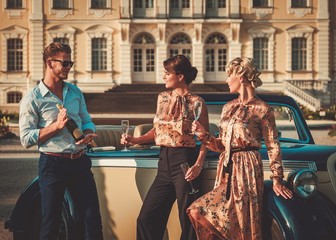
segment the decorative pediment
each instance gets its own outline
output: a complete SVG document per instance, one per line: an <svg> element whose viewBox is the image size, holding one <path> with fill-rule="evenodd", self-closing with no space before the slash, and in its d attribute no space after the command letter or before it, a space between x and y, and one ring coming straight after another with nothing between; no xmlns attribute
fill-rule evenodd
<svg viewBox="0 0 336 240"><path fill-rule="evenodd" d="M247 31L253 38L260 37L266 37L268 38L276 32L276 29L272 27L268 26L256 26L251 28L250 27Z"/></svg>
<svg viewBox="0 0 336 240"><path fill-rule="evenodd" d="M315 30L314 28L307 25L295 25L286 29L291 38L296 37L306 37L306 38L310 36Z"/></svg>
<svg viewBox="0 0 336 240"><path fill-rule="evenodd" d="M100 38L104 37L105 38L109 38L111 37L113 32L114 32L114 29L106 26L100 25L94 25L86 29L86 31L92 39L93 38Z"/></svg>
<svg viewBox="0 0 336 240"><path fill-rule="evenodd" d="M50 27L48 30L49 33L52 38L52 39L59 38L67 38L69 39L75 34L76 30L76 29L70 26L66 25L55 25L57 26Z"/></svg>
<svg viewBox="0 0 336 240"><path fill-rule="evenodd" d="M28 34L28 30L24 28L14 25L11 26L0 30L0 31L7 39L14 38L20 38L22 39Z"/></svg>

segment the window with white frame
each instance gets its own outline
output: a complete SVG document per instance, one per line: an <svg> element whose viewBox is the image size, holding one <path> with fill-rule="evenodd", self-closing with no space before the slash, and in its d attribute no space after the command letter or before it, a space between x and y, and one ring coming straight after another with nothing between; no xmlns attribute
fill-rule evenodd
<svg viewBox="0 0 336 240"><path fill-rule="evenodd" d="M296 38L292 38L292 69L293 71L298 70L307 70L307 39L303 37L300 37Z"/></svg>
<svg viewBox="0 0 336 240"><path fill-rule="evenodd" d="M50 1L49 10L51 15L54 15L59 18L63 18L69 15L73 14L74 8L74 0L48 0Z"/></svg>
<svg viewBox="0 0 336 240"><path fill-rule="evenodd" d="M301 8L308 7L308 1L306 0L291 0L291 7L296 8Z"/></svg>
<svg viewBox="0 0 336 240"><path fill-rule="evenodd" d="M190 0L182 0L182 5L181 3L182 7L183 8L190 8Z"/></svg>
<svg viewBox="0 0 336 240"><path fill-rule="evenodd" d="M288 36L287 39L286 46L288 46L286 51L287 67L286 65L287 71L312 71L313 49L313 36L314 28L307 25L295 25L287 29Z"/></svg>
<svg viewBox="0 0 336 240"><path fill-rule="evenodd" d="M169 56L171 57L176 55L181 54L185 55L190 60L192 59L191 52L192 47L191 44L191 40L189 36L184 33L178 33L171 39L169 47Z"/></svg>
<svg viewBox="0 0 336 240"><path fill-rule="evenodd" d="M112 71L112 60L113 56L112 52L113 34L112 36L114 30L112 28L102 25L94 25L84 30L87 32L86 48L88 51L86 62L86 71L91 74L91 77L93 77L93 71L103 71L107 74L110 74Z"/></svg>
<svg viewBox="0 0 336 240"><path fill-rule="evenodd" d="M103 71L107 70L107 40L104 38L93 38L92 41L92 45L91 49L92 53L92 71Z"/></svg>
<svg viewBox="0 0 336 240"><path fill-rule="evenodd" d="M135 17L153 17L154 15L154 1L152 0L134 0L133 11L134 18Z"/></svg>
<svg viewBox="0 0 336 240"><path fill-rule="evenodd" d="M227 15L226 2L226 0L210 0L206 1L206 16L209 17L222 17Z"/></svg>
<svg viewBox="0 0 336 240"><path fill-rule="evenodd" d="M3 4L2 5L2 11L7 13L8 14L8 18L20 18L22 17L22 13L26 11L26 1L28 0L1 0Z"/></svg>
<svg viewBox="0 0 336 240"><path fill-rule="evenodd" d="M262 70L268 70L268 38L264 37L258 37L253 39L253 57L258 68Z"/></svg>
<svg viewBox="0 0 336 240"><path fill-rule="evenodd" d="M98 9L106 8L108 7L107 4L107 0L91 0L91 8Z"/></svg>
<svg viewBox="0 0 336 240"><path fill-rule="evenodd" d="M308 14L312 13L312 0L287 0L287 4L288 12L289 14L293 14L297 16L298 17L302 17Z"/></svg>
<svg viewBox="0 0 336 240"><path fill-rule="evenodd" d="M275 41L275 35L276 29L268 26L256 26L247 30L249 34L248 54L254 58L257 64L260 69L270 71L274 71L274 57L275 47L274 49Z"/></svg>
<svg viewBox="0 0 336 240"><path fill-rule="evenodd" d="M257 17L264 17L268 15L273 13L274 1L275 0L250 0L250 9L251 13L255 13Z"/></svg>
<svg viewBox="0 0 336 240"><path fill-rule="evenodd" d="M225 67L227 63L228 53L228 47L226 39L224 35L220 33L212 33L205 41L205 78L209 81L215 81L221 79L221 78L225 72Z"/></svg>
<svg viewBox="0 0 336 240"><path fill-rule="evenodd" d="M170 0L170 7L173 8L190 8L190 0Z"/></svg>
<svg viewBox="0 0 336 240"><path fill-rule="evenodd" d="M21 101L22 97L22 93L17 91L9 91L11 92L7 92L7 103L19 103Z"/></svg>
<svg viewBox="0 0 336 240"><path fill-rule="evenodd" d="M112 10L112 0L85 0L87 1L88 9L88 14L97 16L98 17L102 17L106 15L106 14L110 14Z"/></svg>
<svg viewBox="0 0 336 240"><path fill-rule="evenodd" d="M23 8L23 4L22 0L6 0L6 8L9 9L18 9Z"/></svg>
<svg viewBox="0 0 336 240"><path fill-rule="evenodd" d="M27 59L28 59L27 55L27 51L24 51L24 49L27 49L28 37L28 30L18 26L13 25L0 31L1 35L0 40L2 48L1 61L2 62L0 70L7 73L12 75L18 73L27 71L27 64L28 66Z"/></svg>
<svg viewBox="0 0 336 240"><path fill-rule="evenodd" d="M57 9L65 9L70 8L69 5L69 0L53 0L53 3L52 8Z"/></svg>
<svg viewBox="0 0 336 240"><path fill-rule="evenodd" d="M169 5L170 10L169 11L169 16L172 17L190 17L191 15L190 9L191 10L190 0L170 0Z"/></svg>
<svg viewBox="0 0 336 240"><path fill-rule="evenodd" d="M209 8L213 9L214 8L226 8L226 0L210 0L206 1L206 7Z"/></svg>
<svg viewBox="0 0 336 240"><path fill-rule="evenodd" d="M155 40L150 34L146 33L140 33L134 38L132 50L133 52L133 81L155 81Z"/></svg>
<svg viewBox="0 0 336 240"><path fill-rule="evenodd" d="M253 0L253 7L268 7L269 5L268 1L270 0Z"/></svg>
<svg viewBox="0 0 336 240"><path fill-rule="evenodd" d="M153 0L134 0L134 7L137 8L153 8L154 4L153 5Z"/></svg>
<svg viewBox="0 0 336 240"><path fill-rule="evenodd" d="M12 38L14 39L8 39L7 42L7 70L10 71L22 71L23 69L23 43L22 39L18 39Z"/></svg>

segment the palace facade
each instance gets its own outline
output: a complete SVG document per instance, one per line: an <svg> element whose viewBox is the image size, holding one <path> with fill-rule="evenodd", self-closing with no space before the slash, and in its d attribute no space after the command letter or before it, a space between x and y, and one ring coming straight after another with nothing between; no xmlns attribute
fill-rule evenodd
<svg viewBox="0 0 336 240"><path fill-rule="evenodd" d="M72 58L75 63L69 74L69 81L79 86L83 92L102 92L121 84L144 83L162 84L163 67L162 62L167 58L176 54L186 54L199 71L196 83L223 83L226 78L225 65L231 59L238 56L255 58L263 73L261 77L264 83L260 90L265 91L280 91L295 98L299 103L314 111L327 107L335 103L336 75L336 46L336 4L334 0L0 0L0 103L1 111L18 112L19 102L23 95L43 78L44 70L41 51L52 41L68 43L73 50Z"/></svg>

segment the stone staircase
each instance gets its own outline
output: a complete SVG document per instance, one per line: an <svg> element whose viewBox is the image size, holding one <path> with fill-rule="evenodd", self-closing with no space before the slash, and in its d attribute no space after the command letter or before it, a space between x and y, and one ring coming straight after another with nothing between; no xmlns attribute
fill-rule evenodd
<svg viewBox="0 0 336 240"><path fill-rule="evenodd" d="M155 84L137 83L134 83L130 84L124 84L116 86L108 91L109 92L128 92L128 93L132 92L149 93L149 92L154 93L158 93L166 90L164 84ZM191 84L190 87L190 91L194 93L200 93L219 92L228 92L228 88L227 84L221 84L215 83L213 84Z"/></svg>
<svg viewBox="0 0 336 240"><path fill-rule="evenodd" d="M297 102L310 110L314 112L322 110L321 109L330 107L330 93L327 89L323 90L323 86L321 84L314 87L315 82L309 81L301 81L289 80L284 82L284 94L293 97Z"/></svg>
<svg viewBox="0 0 336 240"><path fill-rule="evenodd" d="M158 93L167 90L163 84L122 84L122 85L115 87L104 93L84 93L84 95L89 113L93 116L94 122L97 124L120 124L120 116L131 118L131 114L149 114L151 117L155 113ZM228 88L226 84L192 84L190 87L191 92L196 93L228 92ZM152 119L142 119L139 117L132 119L132 123L141 122L152 122Z"/></svg>

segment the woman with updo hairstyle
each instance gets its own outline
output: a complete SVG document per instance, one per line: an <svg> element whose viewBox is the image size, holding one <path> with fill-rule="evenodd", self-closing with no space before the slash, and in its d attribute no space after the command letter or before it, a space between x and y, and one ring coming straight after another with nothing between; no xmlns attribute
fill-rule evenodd
<svg viewBox="0 0 336 240"><path fill-rule="evenodd" d="M193 94L189 91L189 86L197 75L197 69L192 66L188 58L183 55L177 55L167 59L163 62L164 70L163 79L168 90L160 93L158 96L156 114L153 121L153 128L145 134L139 137L134 137L130 135L122 135L121 144L140 144L149 143L155 141L156 145L160 146L160 151L157 175L145 198L137 220L137 240L159 240L163 239L169 215L175 200L177 200L181 230L182 230L180 240L192 240L197 237L186 212L187 207L199 196L195 194L189 194L191 191L189 181L193 181L195 188L199 188L199 182L198 177L202 169L207 150L206 146L203 143L198 151L196 147L196 142L191 127L195 117L193 111L195 101L201 102L202 108L201 113L198 120L208 132L209 125L207 108L205 102L200 96ZM181 163L188 163L190 167L186 174L182 172Z"/></svg>
<svg viewBox="0 0 336 240"><path fill-rule="evenodd" d="M196 231L197 239L202 240L222 239L233 240L262 240L262 220L264 180L262 159L259 151L263 137L267 147L273 183L273 190L277 196L287 199L292 198L293 194L282 182L283 176L282 155L275 123L274 110L266 103L257 97L254 89L261 86L262 82L259 77L261 73L255 64L253 58L242 58L238 57L229 62L226 67L226 72L228 76L227 83L231 93L238 93L238 97L223 106L219 127L220 133L219 137L211 136L198 120L192 124L192 129L200 140L208 149L221 153L219 158L216 178L213 190L197 199L187 210L190 219Z"/></svg>

